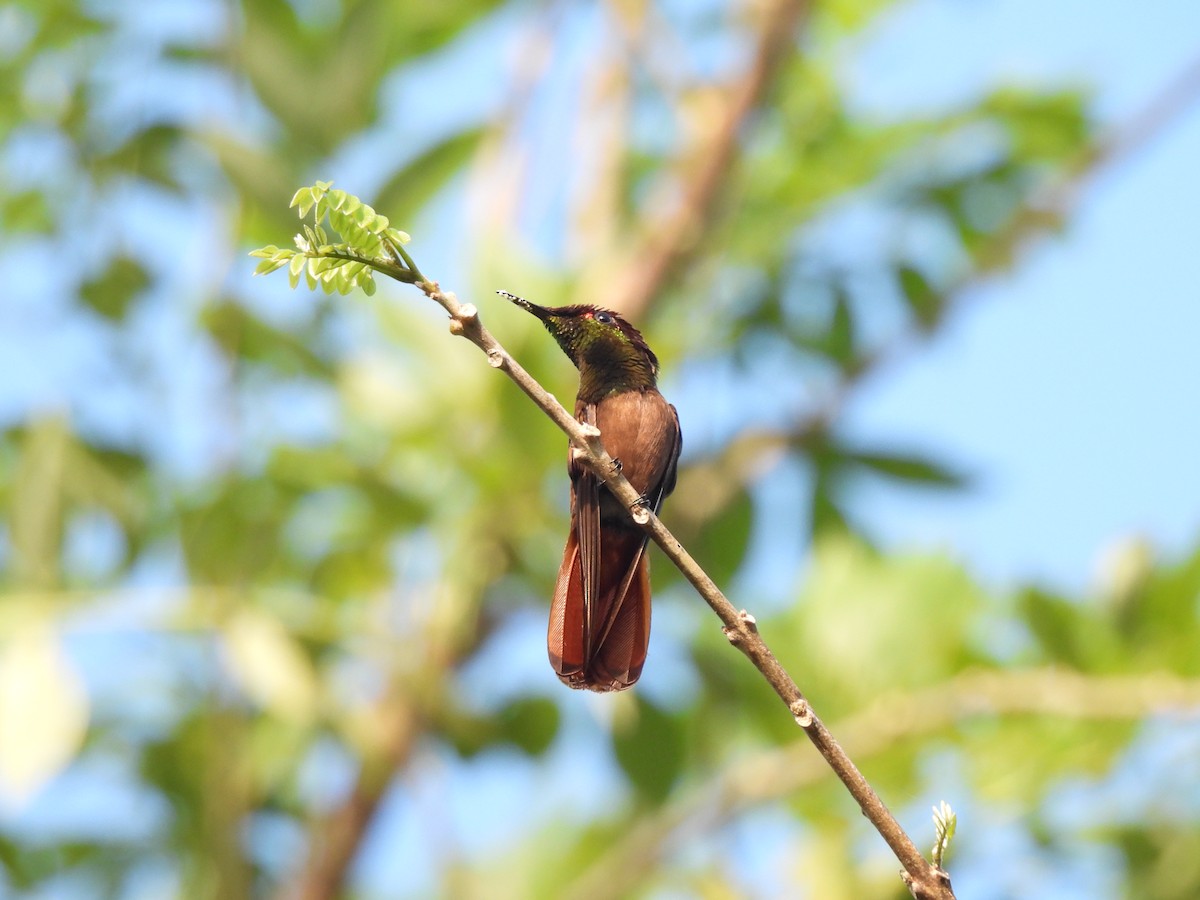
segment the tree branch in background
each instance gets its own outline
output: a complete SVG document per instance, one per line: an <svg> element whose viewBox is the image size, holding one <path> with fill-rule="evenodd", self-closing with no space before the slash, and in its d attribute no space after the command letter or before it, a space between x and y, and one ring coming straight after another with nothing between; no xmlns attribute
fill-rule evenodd
<svg viewBox="0 0 1200 900"><path fill-rule="evenodd" d="M364 760L357 780L349 794L335 810L317 821L308 829L309 841L308 855L291 883L279 892L280 900L329 900L339 895L345 876L377 811L380 802L394 775L409 757L415 740L421 733L418 714L398 691L392 691L378 706L377 715L382 719L377 730L383 744Z"/></svg>
<svg viewBox="0 0 1200 900"><path fill-rule="evenodd" d="M706 145L695 149L681 164L694 166L672 191L679 196L678 204L665 217L650 216L642 236L615 271L622 273L613 279L611 266L606 267L607 293L615 299L611 302L627 315L639 316L682 265L694 255L714 219L738 151L743 129L774 83L812 10L811 0L777 0L763 12L750 64L744 76L728 90L728 100L715 133Z"/></svg>
<svg viewBox="0 0 1200 900"><path fill-rule="evenodd" d="M1138 111L1083 153L1068 170L1064 178L1042 198L1042 203L1063 219L1078 205L1080 191L1086 183L1105 169L1117 165L1142 151L1176 121L1200 96L1200 55L1169 81Z"/></svg>

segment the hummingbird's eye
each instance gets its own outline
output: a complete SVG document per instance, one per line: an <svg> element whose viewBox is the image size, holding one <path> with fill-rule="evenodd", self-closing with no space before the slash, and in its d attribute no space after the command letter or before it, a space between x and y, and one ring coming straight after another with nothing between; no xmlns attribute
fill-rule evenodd
<svg viewBox="0 0 1200 900"><path fill-rule="evenodd" d="M597 322L607 325L612 324L614 320L612 315L606 311L597 311L594 317Z"/></svg>

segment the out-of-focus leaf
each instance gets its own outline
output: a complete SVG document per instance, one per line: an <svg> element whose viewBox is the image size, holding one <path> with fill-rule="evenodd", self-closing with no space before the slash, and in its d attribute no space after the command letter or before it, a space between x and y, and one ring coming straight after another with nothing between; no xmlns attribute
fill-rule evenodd
<svg viewBox="0 0 1200 900"><path fill-rule="evenodd" d="M1076 603L1037 588L1027 588L1018 595L1017 605L1022 618L1036 639L1042 651L1053 661L1089 672L1110 672L1119 667L1122 654L1119 647L1120 639L1111 620L1091 614Z"/></svg>
<svg viewBox="0 0 1200 900"><path fill-rule="evenodd" d="M243 6L245 45L255 48L241 62L259 97L282 124L316 154L330 153L342 137L366 127L378 111L379 84L393 68L414 55L429 53L495 5L493 0L472 0L450 4L407 4L401 7L383 0L366 0L337 7L337 15L314 29L300 19L295 8L282 0L253 0Z"/></svg>
<svg viewBox="0 0 1200 900"><path fill-rule="evenodd" d="M471 757L499 743L511 744L530 756L540 756L549 748L558 732L560 716L557 705L547 697L526 697L516 698L494 714L480 715L466 712L461 709L443 709L439 720L443 736L449 740L460 755Z"/></svg>
<svg viewBox="0 0 1200 900"><path fill-rule="evenodd" d="M262 611L244 609L237 612L226 625L224 636L230 666L244 689L259 705L282 718L299 723L307 723L315 717L318 697L317 677L311 662L277 619Z"/></svg>
<svg viewBox="0 0 1200 900"><path fill-rule="evenodd" d="M726 758L731 748L744 744L757 745L764 742L790 746L795 740L796 724L773 692L763 689L763 677L734 650L720 628L708 627L700 631L691 648L692 662L705 687L705 701L692 721L689 736L689 756L711 767ZM771 645L778 651L779 629L762 621L764 633L772 636Z"/></svg>
<svg viewBox="0 0 1200 900"><path fill-rule="evenodd" d="M868 23L882 10L892 5L888 0L834 0L822 5L820 11L821 15L829 18L841 28L849 32L859 31Z"/></svg>
<svg viewBox="0 0 1200 900"><path fill-rule="evenodd" d="M843 365L848 365L855 355L855 324L848 299L844 291L839 291L835 305L833 318L828 333L829 351L832 358Z"/></svg>
<svg viewBox="0 0 1200 900"><path fill-rule="evenodd" d="M637 791L650 803L659 803L667 796L681 773L685 759L686 741L685 737L686 721L682 715L669 713L652 704L641 695L636 693L631 716L614 724L613 742L616 758Z"/></svg>
<svg viewBox="0 0 1200 900"><path fill-rule="evenodd" d="M1121 605L1113 611L1114 627L1131 654L1137 659L1140 668L1151 670L1163 667L1193 675L1200 674L1200 610L1195 601L1200 595L1200 548L1178 563L1147 571L1144 547L1139 551L1136 544L1125 552L1135 558L1127 560L1134 570L1126 584L1133 590L1119 601Z"/></svg>
<svg viewBox="0 0 1200 900"><path fill-rule="evenodd" d="M471 758L486 750L495 741L499 730L496 721L490 716L467 713L457 708L440 710L438 725L441 737L448 741L455 751L464 758Z"/></svg>
<svg viewBox="0 0 1200 900"><path fill-rule="evenodd" d="M1065 775L1079 778L1103 776L1108 771L1136 732L1136 723L1118 721L1098 730L1072 717L1023 717L1005 721L987 717L967 720L960 724L960 739L973 781L980 795L990 800L1032 804ZM1031 744L1039 749L1035 754L1027 750Z"/></svg>
<svg viewBox="0 0 1200 900"><path fill-rule="evenodd" d="M88 159L89 169L97 176L110 177L127 177L132 173L147 181L176 191L179 187L176 155L185 137L185 130L173 124L156 124L135 133L114 150Z"/></svg>
<svg viewBox="0 0 1200 900"><path fill-rule="evenodd" d="M95 889L103 896L118 896L122 876L136 857L136 852L111 840L93 843L81 840L63 840L50 843L33 839L27 833L15 835L13 841L0 836L0 865L3 871L3 884L20 892L20 897L47 895L48 885L61 884L64 877L73 877Z"/></svg>
<svg viewBox="0 0 1200 900"><path fill-rule="evenodd" d="M0 660L0 791L21 804L35 794L68 764L81 746L88 722L88 702L82 680L64 654L57 638L47 627L33 626L19 633L4 646Z"/></svg>
<svg viewBox="0 0 1200 900"><path fill-rule="evenodd" d="M785 664L792 664L825 702L835 702L843 713L883 691L935 683L977 659L967 627L983 606L983 593L962 567L939 555L882 555L857 538L845 534L824 536L816 544L810 575L797 602L782 619L762 624L762 633L780 636L774 651Z"/></svg>
<svg viewBox="0 0 1200 900"><path fill-rule="evenodd" d="M284 446L276 449L269 462L268 473L274 478L303 490L315 490L331 486L344 485L357 480L361 472L342 447L304 447Z"/></svg>
<svg viewBox="0 0 1200 900"><path fill-rule="evenodd" d="M1078 613L1072 606L1041 590L1029 588L1021 592L1018 602L1025 620L1041 646L1052 658L1077 666L1082 662L1078 653L1078 644L1080 623Z"/></svg>
<svg viewBox="0 0 1200 900"><path fill-rule="evenodd" d="M61 418L51 417L33 423L25 429L19 460L11 486L10 534L16 573L19 579L32 586L50 585L57 579L65 509L65 486L72 450L72 438L67 423Z"/></svg>
<svg viewBox="0 0 1200 900"><path fill-rule="evenodd" d="M111 515L124 532L126 562L147 536L140 528L146 521L146 497L142 491L145 466L140 458L121 451L92 447L76 438L65 419L53 417L34 422L16 432L21 443L11 474L0 488L0 505L10 511L9 523L13 558L12 573L28 587L52 585L59 577L60 561L65 524L74 512L101 509Z"/></svg>
<svg viewBox="0 0 1200 900"><path fill-rule="evenodd" d="M215 489L213 496L183 509L179 515L182 548L191 576L199 582L220 585L249 583L282 564L281 541L282 527L290 513L294 498L279 485L261 480L232 478Z"/></svg>
<svg viewBox="0 0 1200 900"><path fill-rule="evenodd" d="M845 459L849 462L896 480L936 487L960 489L970 484L967 476L945 465L922 456L893 453L845 450Z"/></svg>
<svg viewBox="0 0 1200 900"><path fill-rule="evenodd" d="M257 242L281 239L280 235L289 235L295 231L296 217L285 204L301 175L299 161L285 156L281 159L268 148L251 145L222 134L209 134L202 138L242 200L242 208L238 210L240 232Z"/></svg>
<svg viewBox="0 0 1200 900"><path fill-rule="evenodd" d="M20 233L48 233L55 223L45 195L41 191L31 191L17 193L0 199L0 225L7 234L14 235Z"/></svg>
<svg viewBox="0 0 1200 900"><path fill-rule="evenodd" d="M560 717L558 707L552 700L544 697L527 697L517 699L503 708L498 715L499 738L513 744L530 756L540 756L548 749L558 732Z"/></svg>
<svg viewBox="0 0 1200 900"><path fill-rule="evenodd" d="M811 491L809 527L812 537L852 531L850 520L842 507L838 494L841 487L842 462L831 448L814 446L810 462L814 470Z"/></svg>
<svg viewBox="0 0 1200 900"><path fill-rule="evenodd" d="M940 319L943 306L943 298L930 284L923 274L911 266L903 266L899 269L898 276L902 295L919 326L924 329L932 329Z"/></svg>
<svg viewBox="0 0 1200 900"><path fill-rule="evenodd" d="M393 571L386 541L380 536L364 543L337 549L327 554L313 570L311 586L314 591L331 599L341 599L366 596L387 586L391 580Z"/></svg>
<svg viewBox="0 0 1200 900"><path fill-rule="evenodd" d="M149 501L144 490L145 463L141 458L121 451L91 447L79 442L72 446L65 475L65 489L70 500L76 506L99 507L112 515L122 526L132 551L139 546L146 535L139 536L140 526L147 521Z"/></svg>
<svg viewBox="0 0 1200 900"><path fill-rule="evenodd" d="M1099 837L1108 838L1117 846L1125 861L1126 896L1136 897L1140 900L1187 900L1200 895L1200 827L1188 822L1152 822L1149 826L1124 824L1102 827Z"/></svg>
<svg viewBox="0 0 1200 900"><path fill-rule="evenodd" d="M1088 119L1085 95L1077 91L1041 92L1004 88L989 95L981 104L981 111L995 116L1007 126L1012 137L1012 156L1016 162L1065 160L1085 144L1088 134Z"/></svg>
<svg viewBox="0 0 1200 900"><path fill-rule="evenodd" d="M332 374L332 366L312 350L308 343L291 334L271 326L239 304L227 300L207 307L202 314L202 323L228 355L271 365L284 374L300 374L327 377ZM303 264L305 258L297 256L296 260Z"/></svg>
<svg viewBox="0 0 1200 900"><path fill-rule="evenodd" d="M453 175L460 171L476 150L484 133L483 129L477 128L455 134L430 147L401 168L381 187L376 196L375 205L378 209L385 210L391 218L402 226L413 219L417 213L446 183Z"/></svg>
<svg viewBox="0 0 1200 900"><path fill-rule="evenodd" d="M743 562L752 531L754 515L753 503L748 493L742 489L716 516L706 520L695 537L688 539L689 551L703 566L718 585L727 585Z"/></svg>

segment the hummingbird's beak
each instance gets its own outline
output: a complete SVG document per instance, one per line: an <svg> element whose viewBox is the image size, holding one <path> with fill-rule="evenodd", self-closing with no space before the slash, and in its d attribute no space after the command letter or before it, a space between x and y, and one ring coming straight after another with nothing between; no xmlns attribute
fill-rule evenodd
<svg viewBox="0 0 1200 900"><path fill-rule="evenodd" d="M497 294L506 298L515 304L545 322L550 316L549 311L544 307L532 303L521 297L506 291L498 290Z"/></svg>

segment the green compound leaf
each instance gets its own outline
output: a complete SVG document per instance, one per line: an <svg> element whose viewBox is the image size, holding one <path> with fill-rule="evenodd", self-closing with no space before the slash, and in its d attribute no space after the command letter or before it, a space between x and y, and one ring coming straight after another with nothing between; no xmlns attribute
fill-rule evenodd
<svg viewBox="0 0 1200 900"><path fill-rule="evenodd" d="M318 182L295 191L290 206L297 209L302 220L312 214L312 223L305 222L294 238L295 251L271 245L252 251L249 255L264 260L255 268L255 274L267 274L287 265L290 285L295 289L303 273L308 288L344 294L360 289L370 297L376 290L373 268L387 269L390 273L397 269L396 248L410 241L409 234L392 227L389 219L352 194L332 188L332 182Z"/></svg>

